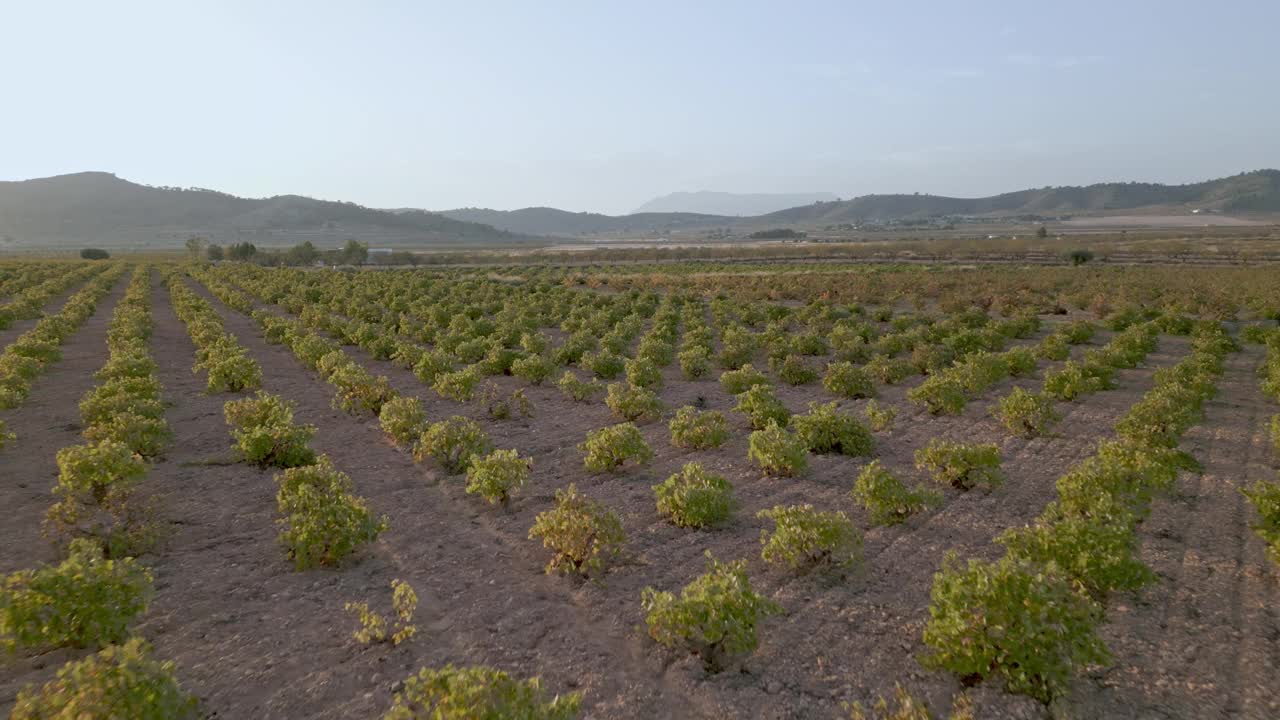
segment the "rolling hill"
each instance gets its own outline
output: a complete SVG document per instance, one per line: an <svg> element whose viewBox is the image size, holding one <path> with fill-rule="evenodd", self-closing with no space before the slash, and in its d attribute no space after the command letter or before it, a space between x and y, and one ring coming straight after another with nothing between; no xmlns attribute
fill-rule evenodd
<svg viewBox="0 0 1280 720"><path fill-rule="evenodd" d="M264 246L289 245L308 240L325 247L339 245L351 237L376 246L513 244L542 241L524 235L421 211L395 213L372 209L350 203L325 201L290 194L257 200L209 190L154 187L137 184L103 172L86 172L46 178L0 183L0 248L59 248L83 246L154 248L180 247L191 234L199 234L214 243L252 242Z"/></svg>
<svg viewBox="0 0 1280 720"><path fill-rule="evenodd" d="M1047 187L978 198L960 198L921 194L889 194L860 196L847 201L825 202L791 208L750 219L753 225L857 223L861 221L952 216L978 216L1055 215L1166 210L1181 211L1204 209L1227 213L1280 211L1280 170L1259 170L1230 177L1183 185L1169 185L1150 183L1105 183L1086 186Z"/></svg>
<svg viewBox="0 0 1280 720"><path fill-rule="evenodd" d="M652 213L690 213L742 217L757 216L788 208L820 202L838 201L838 197L831 193L736 193L705 191L692 192L675 192L649 201L636 210L635 214Z"/></svg>
<svg viewBox="0 0 1280 720"><path fill-rule="evenodd" d="M582 212L577 213L546 207L534 207L510 211L503 211L479 208L466 208L442 211L440 215L457 220L484 224L515 233L555 236L570 236L621 233L647 234L724 226L734 224L739 218L691 213L640 213L618 216Z"/></svg>

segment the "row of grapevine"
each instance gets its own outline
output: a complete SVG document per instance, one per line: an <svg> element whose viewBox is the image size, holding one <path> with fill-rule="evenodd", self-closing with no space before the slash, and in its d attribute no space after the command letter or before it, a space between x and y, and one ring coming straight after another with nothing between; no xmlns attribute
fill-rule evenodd
<svg viewBox="0 0 1280 720"><path fill-rule="evenodd" d="M205 371L207 379L206 392L237 392L258 388L261 383L261 369L235 337L226 331L220 317L210 304L189 288L178 271L170 269L165 275L174 311L184 323L197 350L197 360L192 372Z"/></svg>
<svg viewBox="0 0 1280 720"><path fill-rule="evenodd" d="M103 271L102 267L86 265L60 266L54 265L47 269L30 271L37 278L43 278L35 282L30 282L25 278L9 285L17 292L13 297L0 304L0 330L6 329L19 320L36 318L40 316L42 309L51 299L77 284L85 281Z"/></svg>
<svg viewBox="0 0 1280 720"><path fill-rule="evenodd" d="M0 355L0 409L14 409L25 401L35 380L48 366L61 358L60 346L95 312L97 302L105 295L124 272L124 266L114 265L92 278L85 287L74 294L57 314L44 317L36 325L9 344ZM0 420L0 448L16 439Z"/></svg>
<svg viewBox="0 0 1280 720"><path fill-rule="evenodd" d="M152 659L148 644L132 635L131 624L146 611L154 591L152 575L134 556L152 550L159 539L150 508L135 492L147 469L145 457L154 457L170 439L154 364L148 349L151 328L149 267L138 267L113 315L107 336L109 359L95 376L99 383L80 403L85 443L64 448L57 453L59 476L53 492L57 500L46 515L45 530L64 549L66 559L59 563L6 576L0 595L0 636L11 651L44 651L56 647L95 648L97 653L67 663L54 679L39 688L30 685L19 693L11 717L29 719L56 717L122 716L156 718L195 718L197 701L178 686L173 665Z"/></svg>
<svg viewBox="0 0 1280 720"><path fill-rule="evenodd" d="M922 662L969 678L999 677L1009 690L1048 702L1065 692L1077 667L1109 661L1110 656L1097 631L1109 593L1134 590L1156 579L1139 558L1136 527L1148 513L1153 494L1170 489L1180 470L1195 469L1195 461L1176 450L1178 438L1200 418L1203 403L1215 393L1214 379L1222 373L1224 356L1238 347L1218 323L1204 322L1195 326L1191 354L1169 369L1157 371L1155 386L1116 423L1117 439L1103 442L1097 452L1057 480L1058 496L1032 525L1004 532L998 539L1007 553L995 562L970 559L967 564L950 554L935 579L924 641L932 651Z"/></svg>
<svg viewBox="0 0 1280 720"><path fill-rule="evenodd" d="M1254 531L1268 544L1270 557L1280 564L1280 480L1258 479L1242 490L1258 516L1253 525ZM1280 330L1274 328L1254 334L1254 339L1264 344L1266 355L1259 372L1263 394L1274 402L1280 402ZM1268 428L1269 436L1274 452L1280 455L1280 412L1270 418Z"/></svg>

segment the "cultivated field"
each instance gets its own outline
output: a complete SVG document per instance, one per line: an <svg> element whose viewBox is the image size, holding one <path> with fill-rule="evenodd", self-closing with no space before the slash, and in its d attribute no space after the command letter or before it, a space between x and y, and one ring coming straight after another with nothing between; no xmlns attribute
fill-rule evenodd
<svg viewBox="0 0 1280 720"><path fill-rule="evenodd" d="M23 717L374 718L378 717L805 718L1262 718L1280 717L1280 593L1275 562L1280 559L1280 282L1268 268L925 266L793 263L474 267L345 271L210 264L0 262L0 527L0 641L10 653L0 666L0 711Z"/></svg>

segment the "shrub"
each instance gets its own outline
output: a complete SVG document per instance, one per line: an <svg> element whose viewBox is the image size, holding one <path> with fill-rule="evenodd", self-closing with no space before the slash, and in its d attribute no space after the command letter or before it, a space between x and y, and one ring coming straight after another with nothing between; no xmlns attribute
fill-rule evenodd
<svg viewBox="0 0 1280 720"><path fill-rule="evenodd" d="M901 523L913 514L939 505L943 499L937 492L924 488L910 489L877 460L864 467L855 481L852 493L857 502L868 511L874 523L891 525Z"/></svg>
<svg viewBox="0 0 1280 720"><path fill-rule="evenodd" d="M624 372L625 366L624 358L606 350L595 352L588 352L583 355L580 362L581 366L589 370L598 378L609 380L615 379Z"/></svg>
<svg viewBox="0 0 1280 720"><path fill-rule="evenodd" d="M102 503L110 493L126 491L146 474L146 466L144 460L123 443L108 440L91 445L69 446L58 451L56 459L59 470L57 485L61 493L73 496L90 496L95 503Z"/></svg>
<svg viewBox="0 0 1280 720"><path fill-rule="evenodd" d="M1009 432L1026 437L1033 437L1041 435L1053 424L1061 419L1061 415L1054 407L1052 399L1049 395L1042 393L1033 393L1021 388L1015 388L1011 393L1000 400L996 406L992 408L992 415L1000 420Z"/></svg>
<svg viewBox="0 0 1280 720"><path fill-rule="evenodd" d="M778 506L758 512L756 517L774 520L775 531L761 530L762 557L766 562L787 566L794 570L823 566L828 567L845 568L857 565L861 560L862 536L843 512L820 512L807 505Z"/></svg>
<svg viewBox="0 0 1280 720"><path fill-rule="evenodd" d="M823 380L823 385L826 390L841 397L850 398L871 398L876 396L875 384L871 376L864 370L854 365L850 362L838 362L829 364Z"/></svg>
<svg viewBox="0 0 1280 720"><path fill-rule="evenodd" d="M581 695L574 693L545 700L539 679L517 680L502 671L482 666L459 668L449 665L439 670L423 669L405 681L403 689L395 695L391 709L383 716L383 720L416 720L420 718L434 718L450 720L517 718L521 720L570 720L578 715Z"/></svg>
<svg viewBox="0 0 1280 720"><path fill-rule="evenodd" d="M907 396L911 401L925 406L932 415L944 414L957 415L961 413L967 404L969 395L959 377L951 374L930 376L924 382L907 392Z"/></svg>
<svg viewBox="0 0 1280 720"><path fill-rule="evenodd" d="M222 347L220 352L210 354L205 361L197 363L193 370L207 369L206 393L230 392L238 392L259 387L261 383L262 373L259 364L247 355L243 347Z"/></svg>
<svg viewBox="0 0 1280 720"><path fill-rule="evenodd" d="M734 395L739 395L753 387L759 385L767 386L771 383L764 374L754 369L751 365L747 364L737 369L723 372L720 377L720 384L727 393Z"/></svg>
<svg viewBox="0 0 1280 720"><path fill-rule="evenodd" d="M739 395L737 404L734 409L748 416L752 429L761 429L773 422L783 427L787 425L791 416L790 412L775 395L770 387L766 385L755 385Z"/></svg>
<svg viewBox="0 0 1280 720"><path fill-rule="evenodd" d="M691 406L685 406L678 410L675 416L669 423L672 444L681 448L702 450L716 448L723 444L728 438L727 422L723 414L718 411L700 411Z"/></svg>
<svg viewBox="0 0 1280 720"><path fill-rule="evenodd" d="M913 374L913 368L907 361L885 355L876 355L863 366L864 371L881 383L891 385L895 384Z"/></svg>
<svg viewBox="0 0 1280 720"><path fill-rule="evenodd" d="M437 376L432 386L433 390L443 397L459 402L469 402L474 396L475 390L483 376L475 366L470 366L465 369L451 372L446 372Z"/></svg>
<svg viewBox="0 0 1280 720"><path fill-rule="evenodd" d="M374 376L361 366L353 362L348 362L338 368L328 376L328 382L335 387L336 392L331 404L335 409L340 409L352 414L368 412L378 416L384 404L398 397L398 393L390 387L389 380L384 376Z"/></svg>
<svg viewBox="0 0 1280 720"><path fill-rule="evenodd" d="M594 500L578 492L576 485L570 484L567 488L559 490L555 494L556 504L553 509L539 513L529 533L529 539L542 538L544 547L552 551L553 555L545 569L548 574L559 572L587 577L600 572L621 553L625 542L625 535L618 515Z"/></svg>
<svg viewBox="0 0 1280 720"><path fill-rule="evenodd" d="M795 433L787 431L776 423L771 423L764 429L753 432L749 437L749 449L748 458L757 464L768 474L782 476L792 476L802 473L807 467L808 463L806 445Z"/></svg>
<svg viewBox="0 0 1280 720"><path fill-rule="evenodd" d="M818 378L819 372L797 355L788 355L777 365L776 372L782 381L792 386L802 385L814 382Z"/></svg>
<svg viewBox="0 0 1280 720"><path fill-rule="evenodd" d="M678 352L677 358L683 377L688 380L700 379L711 372L711 353L705 346L694 346Z"/></svg>
<svg viewBox="0 0 1280 720"><path fill-rule="evenodd" d="M424 383L428 385L434 385L440 376L450 372L453 366L453 358L446 352L440 349L434 349L425 352L419 357L413 368L414 374Z"/></svg>
<svg viewBox="0 0 1280 720"><path fill-rule="evenodd" d="M1133 591L1154 581L1155 577L1138 556L1138 545L1133 516L1123 511L1084 516L1063 513L1060 506L1053 502L1033 525L1007 530L997 538L1013 557L1041 565L1053 564L1068 576L1081 584L1095 599L1102 600L1111 591Z"/></svg>
<svg viewBox="0 0 1280 720"><path fill-rule="evenodd" d="M43 649L66 646L77 647L98 647L122 641L128 634L128 625L146 609L152 590L151 574L131 558L116 560L104 559L100 546L89 540L79 538L71 541L69 557L57 566L46 566L36 570L20 570L5 577L0 592L0 644L10 652L20 649Z"/></svg>
<svg viewBox="0 0 1280 720"><path fill-rule="evenodd" d="M123 644L108 647L94 655L67 664L59 670L56 678L37 690L29 686L19 693L11 716L12 720L39 720L47 718L127 718L131 720L183 720L198 717L197 700L183 692L175 677L173 663L156 661L150 658L149 647L141 639L135 638Z"/></svg>
<svg viewBox="0 0 1280 720"><path fill-rule="evenodd" d="M639 464L645 464L653 458L653 453L636 426L630 422L598 429L588 433L586 441L578 447L584 454L584 464L587 469L596 472L612 471L631 460Z"/></svg>
<svg viewBox="0 0 1280 720"><path fill-rule="evenodd" d="M124 444L132 451L143 457L157 457L172 439L172 434L163 418L151 418L128 412L117 414L110 422L93 424L86 427L83 434L86 440L92 443L112 442Z"/></svg>
<svg viewBox="0 0 1280 720"><path fill-rule="evenodd" d="M874 400L869 400L864 407L864 416L870 429L875 432L882 432L891 428L896 418L896 409L892 406L882 406Z"/></svg>
<svg viewBox="0 0 1280 720"><path fill-rule="evenodd" d="M636 358L625 361L625 374L627 382L632 386L656 391L662 389L663 381L661 370L654 362L646 358Z"/></svg>
<svg viewBox="0 0 1280 720"><path fill-rule="evenodd" d="M1025 377L1034 374L1038 366L1035 353L1031 348L1017 347L1004 352L1003 362L1007 367L1009 375L1013 377Z"/></svg>
<svg viewBox="0 0 1280 720"><path fill-rule="evenodd" d="M395 632L387 637L388 619L370 608L367 602L349 602L345 604L344 609L357 615L359 629L353 633L353 637L362 644L389 642L396 646L413 637L418 630L411 622L418 603L417 595L407 583L395 578L391 582L392 594L392 604L396 620Z"/></svg>
<svg viewBox="0 0 1280 720"><path fill-rule="evenodd" d="M83 248L79 254L82 259L91 260L104 260L110 257L109 252L105 250L96 248Z"/></svg>
<svg viewBox="0 0 1280 720"><path fill-rule="evenodd" d="M933 720L933 716L924 702L912 695L899 684L895 683L894 696L894 706L891 710L889 701L881 695L871 709L878 720ZM850 720L868 720L867 710L860 704L856 702L846 708L850 711ZM961 720L961 716L953 712L948 720ZM968 697L961 694L961 698Z"/></svg>
<svg viewBox="0 0 1280 720"><path fill-rule="evenodd" d="M460 416L454 416L446 420L429 425L419 438L413 450L415 459L420 461L427 457L433 458L450 474L458 474L467 470L475 458L487 454L493 449L491 441L480 425L471 419Z"/></svg>
<svg viewBox="0 0 1280 720"><path fill-rule="evenodd" d="M1048 336L1036 346L1033 352L1036 358L1054 361L1062 361L1067 359L1070 355L1070 346L1066 338L1062 335L1054 333Z"/></svg>
<svg viewBox="0 0 1280 720"><path fill-rule="evenodd" d="M581 381L571 370L567 370L556 384L561 391L576 402L589 402L599 393L604 390L604 386L597 380L593 379L587 382Z"/></svg>
<svg viewBox="0 0 1280 720"><path fill-rule="evenodd" d="M350 478L334 468L328 458L322 456L316 464L284 470L276 476L278 509L282 517L278 522L281 527L279 539L299 570L322 566L337 566L363 544L373 542L387 526L387 519L373 517L362 498L353 496Z"/></svg>
<svg viewBox="0 0 1280 720"><path fill-rule="evenodd" d="M8 431L6 426L3 420L0 420L0 449L3 449L6 445L15 441L17 436L13 433Z"/></svg>
<svg viewBox="0 0 1280 720"><path fill-rule="evenodd" d="M1046 373L1043 388L1044 392L1060 400L1071 401L1083 395L1105 390L1114 386L1114 369L1108 366L1090 363L1083 364L1068 360L1060 369Z"/></svg>
<svg viewBox="0 0 1280 720"><path fill-rule="evenodd" d="M1259 519L1251 526L1257 534L1268 544L1271 558L1280 564L1280 482L1257 481L1241 490L1253 506Z"/></svg>
<svg viewBox="0 0 1280 720"><path fill-rule="evenodd" d="M934 439L915 453L916 467L922 470L928 470L939 483L946 484L961 490L968 490L982 483L992 490L1003 483L1004 477L1000 469L1001 458L998 447L993 444L966 444Z"/></svg>
<svg viewBox="0 0 1280 720"><path fill-rule="evenodd" d="M660 417L663 407L661 402L653 391L647 388L623 383L613 383L608 386L606 404L618 418L627 421L649 422Z"/></svg>
<svg viewBox="0 0 1280 720"><path fill-rule="evenodd" d="M540 385L554 374L555 366L551 361L541 355L527 355L513 361L511 368L512 374L534 385Z"/></svg>
<svg viewBox="0 0 1280 720"><path fill-rule="evenodd" d="M994 564L971 559L966 567L952 554L948 555L940 572L935 575L931 596L930 617L924 632L924 642L933 650L923 661L927 666L948 670L964 678L1002 677L1009 692L1027 694L1046 703L1066 691L1075 667L1108 661L1110 655L1095 630L1101 619L1101 608L1083 595L1053 567L1040 566L1007 556Z"/></svg>
<svg viewBox="0 0 1280 720"><path fill-rule="evenodd" d="M660 484L653 486L659 514L668 517L678 526L702 528L721 523L730 517L735 506L730 483L723 476L707 473L699 463L693 462L686 464L680 472L672 475Z"/></svg>
<svg viewBox="0 0 1280 720"><path fill-rule="evenodd" d="M791 426L809 451L820 454L829 453L837 453L848 456L867 456L873 452L874 441L869 431L851 415L840 414L836 410L836 402L823 405L810 402L808 415L796 415L791 418Z"/></svg>
<svg viewBox="0 0 1280 720"><path fill-rule="evenodd" d="M227 424L232 426L232 435L240 452L246 461L259 465L287 468L311 464L316 457L308 445L315 433L315 427L293 425L293 404L273 395L259 391L255 397L229 401L223 406Z"/></svg>
<svg viewBox="0 0 1280 720"><path fill-rule="evenodd" d="M398 397L383 404L379 414L380 428L399 446L408 446L421 435L427 423L426 416L419 399L415 397Z"/></svg>
<svg viewBox="0 0 1280 720"><path fill-rule="evenodd" d="M718 562L707 552L708 571L683 588L678 599L674 594L645 588L642 592L641 602L650 636L661 645L668 647L683 645L701 657L707 670L718 673L731 658L753 652L758 645L757 626L766 616L782 612L778 605L754 591L746 574L746 562L741 560L729 563Z"/></svg>
<svg viewBox="0 0 1280 720"><path fill-rule="evenodd" d="M528 479L532 466L532 461L528 458L521 458L515 449L509 450L496 450L484 457L478 457L473 460L467 470L467 481L466 492L479 494L491 503L506 503L511 493L524 485Z"/></svg>

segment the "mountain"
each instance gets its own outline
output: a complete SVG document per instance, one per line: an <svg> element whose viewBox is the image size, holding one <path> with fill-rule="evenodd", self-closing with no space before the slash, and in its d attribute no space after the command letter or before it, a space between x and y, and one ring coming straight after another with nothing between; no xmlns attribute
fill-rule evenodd
<svg viewBox="0 0 1280 720"><path fill-rule="evenodd" d="M338 246L351 237L374 246L513 244L541 240L471 222L462 221L422 211L396 213L372 209L350 203L325 201L290 194L255 200L198 188L183 189L140 185L103 172L88 172L0 184L0 248L97 246L159 248L180 247L191 234L199 234L212 243L252 242L265 246L281 246L309 240L323 247Z"/></svg>
<svg viewBox="0 0 1280 720"><path fill-rule="evenodd" d="M675 192L649 201L637 209L635 213L691 213L726 216L756 216L797 206L821 202L838 201L838 197L832 193L745 194L705 191L693 192Z"/></svg>
<svg viewBox="0 0 1280 720"><path fill-rule="evenodd" d="M533 207L510 211L503 211L479 208L466 208L442 211L440 215L457 220L488 225L511 232L537 235L568 236L618 233L631 234L648 234L722 226L734 223L739 218L691 213L640 213L618 216L582 212L577 213L546 207Z"/></svg>
<svg viewBox="0 0 1280 720"><path fill-rule="evenodd" d="M893 194L860 196L847 201L825 202L790 208L751 219L752 225L810 224L814 225L949 216L998 216L1037 215L1048 216L1085 213L1104 214L1116 211L1166 211L1185 212L1196 209L1227 213L1280 211L1280 171L1267 169L1203 182L1181 185L1130 182L1032 189L979 198L959 198L922 194Z"/></svg>

